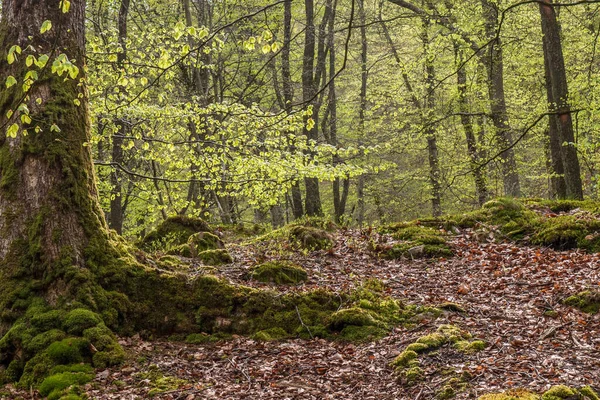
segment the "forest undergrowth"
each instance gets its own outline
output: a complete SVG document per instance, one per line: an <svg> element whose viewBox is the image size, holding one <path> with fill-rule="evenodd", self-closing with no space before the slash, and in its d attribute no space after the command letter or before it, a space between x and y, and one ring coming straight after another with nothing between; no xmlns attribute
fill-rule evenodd
<svg viewBox="0 0 600 400"><path fill-rule="evenodd" d="M146 398L175 399L231 398L466 399L497 400L524 399L597 399L600 386L600 254L600 205L590 202L547 202L498 199L471 213L439 219L426 219L375 228L349 229L318 219L307 220L267 233L239 227L211 227L208 233L203 224L201 232L172 230L155 233L138 245L148 251L147 260L159 269L183 272L196 279L225 279L246 291L274 292L281 302L277 309L270 308L259 317L262 322L245 322L254 328L249 330L226 308L198 310L197 321L204 332L157 337L148 332L118 339L126 354L125 364L94 371L78 371L90 378L68 383L79 385L78 396L94 399ZM42 385L34 392L9 385L0 390L0 399L38 398L49 393ZM55 398L70 399L62 387Z"/></svg>

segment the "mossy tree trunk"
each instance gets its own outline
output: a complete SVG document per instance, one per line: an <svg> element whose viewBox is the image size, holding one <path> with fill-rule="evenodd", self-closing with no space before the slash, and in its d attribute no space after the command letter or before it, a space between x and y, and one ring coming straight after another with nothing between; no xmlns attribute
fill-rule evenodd
<svg viewBox="0 0 600 400"><path fill-rule="evenodd" d="M89 249L109 246L109 239L103 213L99 205L90 148L86 145L90 139L90 122L84 76L85 36L85 1L73 1L68 13L61 12L60 0L4 0L2 6L2 22L0 33L0 80L3 84L0 93L0 125L2 132L0 139L0 307L5 324L24 297L37 295L54 305L70 293L82 290L81 284L73 285L66 273L67 269L91 269ZM43 53L50 57L47 67L38 71L39 78L26 94L20 83L6 89L4 83L8 76L14 76L21 83L28 69L25 60L30 53L39 58ZM65 54L81 71L76 79L67 80L52 73L50 66L58 54ZM32 125L22 125L16 110L25 103L31 112ZM7 53L14 44L20 46L24 51L13 64L7 64ZM16 122L21 124L21 130L15 138L6 137L7 127ZM44 21L52 21L52 28L41 35L40 29ZM14 110L13 116L7 119L8 110ZM42 130L35 133L36 125Z"/></svg>

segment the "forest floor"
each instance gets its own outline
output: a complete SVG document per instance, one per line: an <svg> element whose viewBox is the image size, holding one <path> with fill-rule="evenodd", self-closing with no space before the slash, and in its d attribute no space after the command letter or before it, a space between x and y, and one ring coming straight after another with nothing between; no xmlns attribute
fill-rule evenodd
<svg viewBox="0 0 600 400"><path fill-rule="evenodd" d="M264 342L241 337L210 344L196 345L163 340L145 341L137 337L121 339L129 354L129 360L124 366L98 372L96 380L86 387L90 399L144 399L152 389L165 391L153 397L162 399L433 399L450 378L441 371L468 372L468 388L455 394L457 399L476 398L482 394L516 388L523 388L540 393L554 385L563 384L578 388L587 384L600 390L600 314L590 315L561 304L560 300L571 294L600 285L600 255L575 250L562 251L497 242L491 236L482 241L475 240L471 229L454 232L450 244L456 256L446 259L412 260L382 260L369 250L368 242L387 242L389 237L370 230L339 230L335 235L336 246L330 251L300 252L290 253L287 248L270 251L264 244L227 246L236 262L220 268L218 273L240 284L261 287L270 285L246 280L248 267L283 252L307 270L309 278L306 283L277 290L300 291L325 287L337 291L347 291L368 278L377 278L386 283L387 294L408 304L435 305L447 302L459 303L466 312L445 311L440 317L429 317L410 327L397 326L388 336L374 342L350 343L317 339ZM419 337L432 332L441 324L455 324L488 344L484 351L468 354L455 351L448 345L420 362L426 377L412 386L399 383L389 363L409 344ZM557 311L553 316L548 316L548 310Z"/></svg>

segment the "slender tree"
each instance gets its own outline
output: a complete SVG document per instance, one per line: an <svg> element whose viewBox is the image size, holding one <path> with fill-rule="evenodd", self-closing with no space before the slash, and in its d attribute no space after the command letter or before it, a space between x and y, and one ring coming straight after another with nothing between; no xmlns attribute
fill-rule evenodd
<svg viewBox="0 0 600 400"><path fill-rule="evenodd" d="M550 134L559 133L551 138L551 148L557 146L557 141L560 145L560 154L564 171L564 178L566 189L566 197L573 199L583 199L583 193L579 162L575 145L573 126L569 101L569 94L564 59L560 34L560 26L551 0L547 0L544 4L539 4L542 26L546 75L549 81L548 88L549 101L551 109L556 114L549 117L555 119L555 130L551 129ZM559 161L557 160L552 164L554 165ZM555 151L550 154L555 156Z"/></svg>

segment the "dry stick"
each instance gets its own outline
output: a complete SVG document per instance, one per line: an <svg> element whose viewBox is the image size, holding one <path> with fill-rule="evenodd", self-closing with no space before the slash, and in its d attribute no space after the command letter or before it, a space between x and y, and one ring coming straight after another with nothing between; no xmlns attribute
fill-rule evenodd
<svg viewBox="0 0 600 400"><path fill-rule="evenodd" d="M295 309L299 319L302 326L303 327L307 330L312 340L314 337L310 330L310 329L303 321L299 312L299 310L297 306L295 304Z"/></svg>
<svg viewBox="0 0 600 400"><path fill-rule="evenodd" d="M250 376L247 374L245 370L244 370L238 365L232 359L228 358L228 361L238 370L245 376L249 383L249 385L250 385L252 381Z"/></svg>

